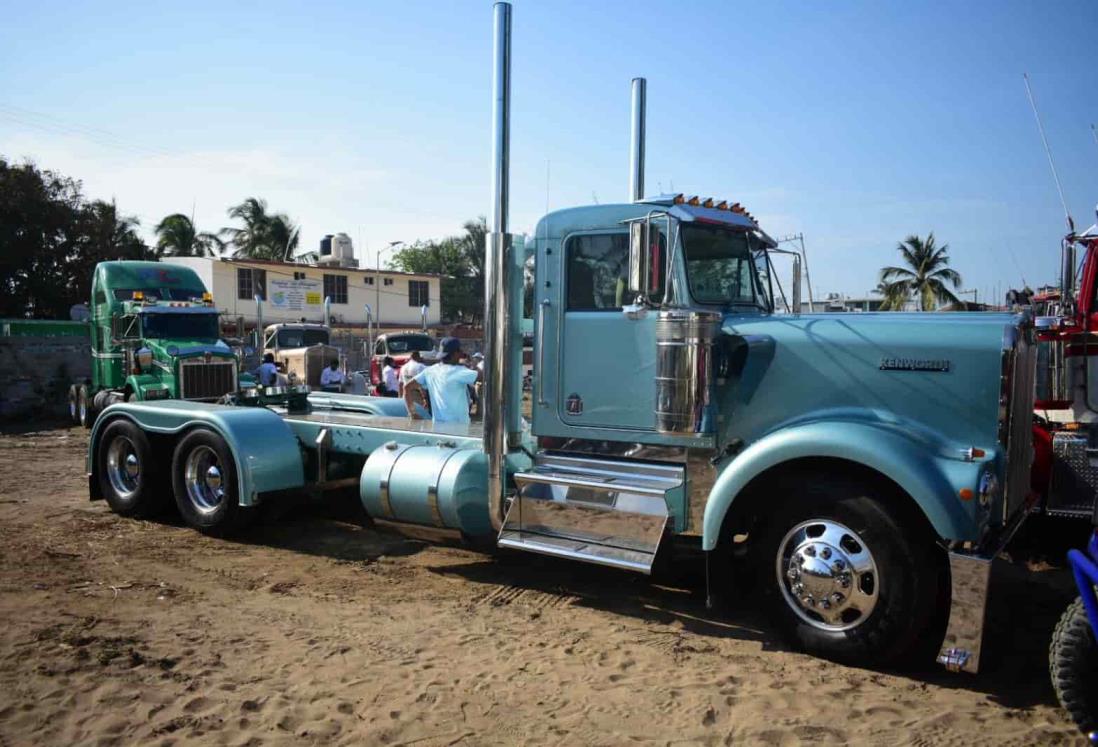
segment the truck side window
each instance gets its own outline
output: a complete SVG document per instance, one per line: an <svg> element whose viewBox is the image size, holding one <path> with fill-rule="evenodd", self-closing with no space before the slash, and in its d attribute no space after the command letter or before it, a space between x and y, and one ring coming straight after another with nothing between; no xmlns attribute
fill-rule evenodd
<svg viewBox="0 0 1098 747"><path fill-rule="evenodd" d="M567 311L620 310L623 302L628 262L629 234L625 232L608 234L570 236L565 246Z"/></svg>

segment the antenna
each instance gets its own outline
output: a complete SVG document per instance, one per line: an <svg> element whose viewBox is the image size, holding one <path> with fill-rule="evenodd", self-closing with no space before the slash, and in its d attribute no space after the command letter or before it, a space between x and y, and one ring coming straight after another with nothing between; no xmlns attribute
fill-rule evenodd
<svg viewBox="0 0 1098 747"><path fill-rule="evenodd" d="M1023 77L1028 99L1031 105L1054 179L1065 214L1070 233L1074 234L1075 230L1073 220L1067 205L1062 187L1045 133L1044 127L1031 90L1028 74L1024 72Z"/></svg>

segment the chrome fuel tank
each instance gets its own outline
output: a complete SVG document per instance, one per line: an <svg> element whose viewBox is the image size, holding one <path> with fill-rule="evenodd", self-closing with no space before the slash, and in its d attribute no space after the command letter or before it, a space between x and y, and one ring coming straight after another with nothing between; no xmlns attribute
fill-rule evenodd
<svg viewBox="0 0 1098 747"><path fill-rule="evenodd" d="M371 453L362 470L360 481L360 496L367 513L373 518L460 530L475 535L492 533L486 497L487 474L487 460L483 450L442 446L413 446L392 441Z"/></svg>
<svg viewBox="0 0 1098 747"><path fill-rule="evenodd" d="M716 312L676 309L669 309L658 312L656 324L656 427L659 432L667 434L693 434L711 431L714 426L710 412L714 342L720 330L722 315Z"/></svg>

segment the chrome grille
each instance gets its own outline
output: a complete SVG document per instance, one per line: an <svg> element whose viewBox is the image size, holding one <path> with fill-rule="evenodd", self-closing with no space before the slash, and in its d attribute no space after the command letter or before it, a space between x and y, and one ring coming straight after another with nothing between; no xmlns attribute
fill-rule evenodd
<svg viewBox="0 0 1098 747"><path fill-rule="evenodd" d="M1032 439L1033 410L1035 393L1036 347L1031 326L1025 321L1006 330L1003 343L1000 400L999 439L1007 456L1004 511L1004 521L1022 505L1030 492L1030 474L1033 456Z"/></svg>
<svg viewBox="0 0 1098 747"><path fill-rule="evenodd" d="M182 399L197 400L215 400L226 394L236 390L236 363L232 360L217 359L210 362L202 360L180 362L180 390Z"/></svg>

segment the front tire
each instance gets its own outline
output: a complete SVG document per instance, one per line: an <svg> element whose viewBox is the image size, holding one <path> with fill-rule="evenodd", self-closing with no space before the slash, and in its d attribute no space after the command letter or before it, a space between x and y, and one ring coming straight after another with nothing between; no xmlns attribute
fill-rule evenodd
<svg viewBox="0 0 1098 747"><path fill-rule="evenodd" d="M1057 698L1077 726L1089 735L1098 731L1098 643L1092 630L1081 598L1077 598L1065 611L1055 629L1050 647L1050 675Z"/></svg>
<svg viewBox="0 0 1098 747"><path fill-rule="evenodd" d="M107 424L99 440L96 456L96 471L101 493L114 513L127 517L146 517L158 514L168 505L167 492L160 477L161 470L147 436L141 429L129 420L117 419Z"/></svg>
<svg viewBox="0 0 1098 747"><path fill-rule="evenodd" d="M902 513L897 495L869 482L817 473L799 473L788 477L777 492L780 501L764 519L759 546L755 549L755 565L771 615L786 638L810 654L858 666L883 666L907 661L941 641L928 641L942 633L937 624L945 610L939 610L943 558L931 532Z"/></svg>
<svg viewBox="0 0 1098 747"><path fill-rule="evenodd" d="M236 465L230 447L220 435L206 428L196 428L183 437L174 450L171 471L174 497L182 517L187 524L203 533L216 536L224 536L242 528L251 516L251 511L239 505Z"/></svg>

